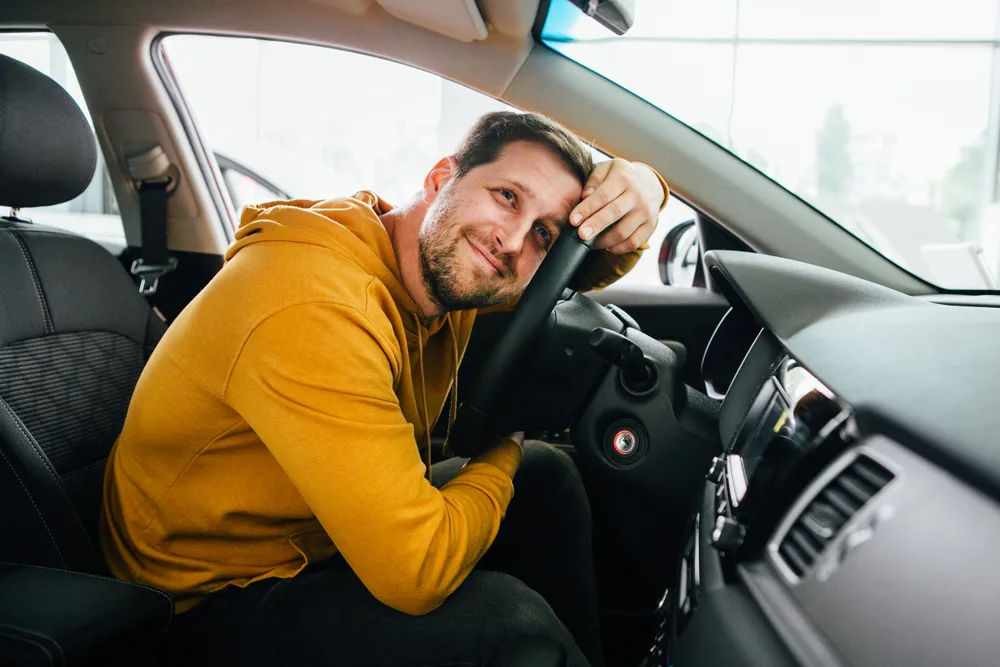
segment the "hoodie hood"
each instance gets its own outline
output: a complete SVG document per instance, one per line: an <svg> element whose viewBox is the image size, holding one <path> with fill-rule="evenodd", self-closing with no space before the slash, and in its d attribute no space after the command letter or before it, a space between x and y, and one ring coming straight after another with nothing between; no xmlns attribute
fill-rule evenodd
<svg viewBox="0 0 1000 667"><path fill-rule="evenodd" d="M244 207L234 242L224 255L227 262L244 248L257 243L278 242L306 243L340 251L359 263L386 286L403 316L409 344L413 344L421 337L432 335L449 322L449 316L445 315L426 321L417 305L404 287L395 251L388 233L379 216L392 210L393 206L371 191L360 191L351 197L339 199L279 201Z"/></svg>

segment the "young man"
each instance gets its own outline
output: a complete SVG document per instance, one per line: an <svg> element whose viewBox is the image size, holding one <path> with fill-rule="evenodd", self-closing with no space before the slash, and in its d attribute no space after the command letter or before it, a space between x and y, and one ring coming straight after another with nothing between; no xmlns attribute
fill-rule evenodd
<svg viewBox="0 0 1000 667"><path fill-rule="evenodd" d="M516 433L469 462L448 460L427 471L429 434L452 386L478 309L516 300L559 233L600 234L578 288L602 287L634 266L668 192L660 177L646 166L615 159L594 167L588 151L564 128L541 116L499 111L481 118L454 155L440 160L426 176L420 194L395 209L368 191L341 200L278 202L246 209L224 268L174 322L150 359L137 385L125 424L107 465L101 533L102 547L114 575L165 589L176 598L178 612L171 641L176 660L194 662L432 665L489 663L513 636L545 633L566 645L571 665L601 662L587 500L570 458L543 444L525 447Z"/></svg>

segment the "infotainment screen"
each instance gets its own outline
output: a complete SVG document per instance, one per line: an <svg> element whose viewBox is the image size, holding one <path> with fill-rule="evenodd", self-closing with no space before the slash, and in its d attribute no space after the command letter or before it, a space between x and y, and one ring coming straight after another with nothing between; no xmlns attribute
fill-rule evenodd
<svg viewBox="0 0 1000 667"><path fill-rule="evenodd" d="M766 407L761 412L757 422L743 442L737 442L734 451L732 475L744 476L744 480L734 480L733 489L746 489L745 494L755 488L767 487L782 469L786 469L818 443L828 425L844 412L845 408L829 389L793 359L786 358L760 392L758 401L766 401ZM736 500L737 505L744 499L739 496Z"/></svg>
<svg viewBox="0 0 1000 667"><path fill-rule="evenodd" d="M775 392L756 430L740 452L748 480L752 478L753 474L761 460L768 445L776 434L784 427L788 420L789 408L781 392Z"/></svg>

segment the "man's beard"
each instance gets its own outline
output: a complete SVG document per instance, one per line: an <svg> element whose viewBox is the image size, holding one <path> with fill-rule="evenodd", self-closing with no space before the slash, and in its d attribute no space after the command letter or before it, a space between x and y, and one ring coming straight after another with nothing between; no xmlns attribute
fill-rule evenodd
<svg viewBox="0 0 1000 667"><path fill-rule="evenodd" d="M465 266L459 256L459 244L463 242L463 236L473 239L488 254L493 244L474 231L471 225L462 224L458 218L459 204L446 189L428 212L418 235L419 250L422 276L431 299L445 311L483 308L499 304L518 296L522 290L511 281L515 270L512 261L507 257L495 257L501 264L505 276L493 276L489 281L475 280L475 273Z"/></svg>

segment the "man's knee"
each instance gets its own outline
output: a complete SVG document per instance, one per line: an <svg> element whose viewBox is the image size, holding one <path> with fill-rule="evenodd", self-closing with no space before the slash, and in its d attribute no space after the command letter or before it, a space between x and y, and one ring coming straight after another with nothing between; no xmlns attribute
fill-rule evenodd
<svg viewBox="0 0 1000 667"><path fill-rule="evenodd" d="M558 643L566 652L568 667L586 666L587 662L569 631L542 596L519 579L508 574L486 570L475 570L441 609L447 615L458 615L462 622L474 628L475 643L485 664L492 664L531 637ZM434 617L435 611L428 618Z"/></svg>
<svg viewBox="0 0 1000 667"><path fill-rule="evenodd" d="M524 455L521 470L534 474L541 475L549 479L569 479L575 481L580 480L579 472L574 461L567 453L556 447L542 441L534 440L525 440L524 445Z"/></svg>
<svg viewBox="0 0 1000 667"><path fill-rule="evenodd" d="M506 639L524 636L539 636L548 637L564 643L571 640L568 632L544 598L517 578L504 573L488 571L477 571L463 586L474 581L475 593L478 598L484 601L489 600L490 607L490 624L497 633Z"/></svg>
<svg viewBox="0 0 1000 667"><path fill-rule="evenodd" d="M586 503L586 493L580 473L573 459L565 452L549 444L539 441L524 441L524 459L515 479L515 487L530 487L533 494L542 488L548 494L569 496L576 502Z"/></svg>

